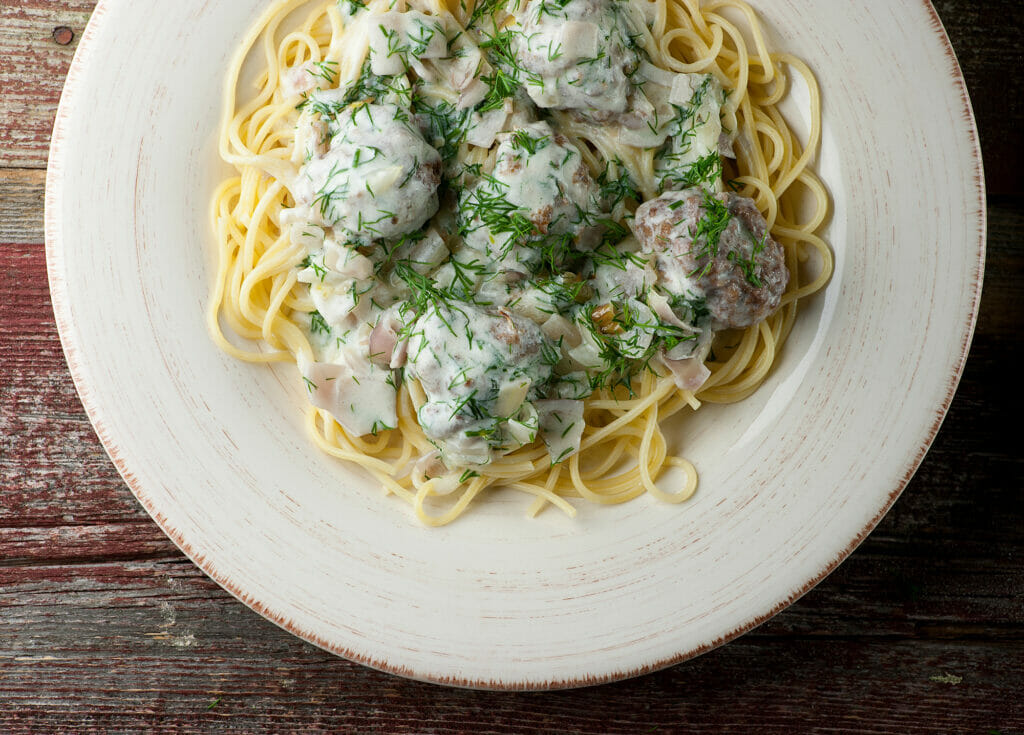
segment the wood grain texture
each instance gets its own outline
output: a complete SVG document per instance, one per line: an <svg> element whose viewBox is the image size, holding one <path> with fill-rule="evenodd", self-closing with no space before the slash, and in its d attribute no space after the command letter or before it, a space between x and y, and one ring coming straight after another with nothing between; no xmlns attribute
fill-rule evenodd
<svg viewBox="0 0 1024 735"><path fill-rule="evenodd" d="M95 5L95 0L4 0L0 5L0 165L39 168L45 167L54 115L64 80L80 36ZM75 36L69 44L61 45L54 37L54 29L62 26L70 28Z"/></svg>
<svg viewBox="0 0 1024 735"><path fill-rule="evenodd" d="M285 633L235 601L182 556L142 511L109 462L81 408L63 358L49 303L41 233L43 176L49 132L64 72L93 3L82 0L0 1L0 733L135 731L167 732L585 733L810 732L895 733L1024 733L1024 707L1019 694L1024 648L1024 465L1015 426L1021 404L1012 392L1022 355L1020 283L1024 277L1024 201L1019 176L1024 85L1019 78L1021 6L1017 0L935 2L965 69L979 121L990 189L989 258L981 314L965 375L944 426L909 488L871 536L837 571L799 602L749 635L693 661L632 681L570 692L510 694L450 690L400 679L334 658ZM52 30L64 24L74 30L75 42L58 46Z"/></svg>
<svg viewBox="0 0 1024 735"><path fill-rule="evenodd" d="M37 244L43 242L44 238L42 222L38 216L43 207L45 188L45 171L24 169L4 169L0 181L0 242L15 244Z"/></svg>
<svg viewBox="0 0 1024 735"><path fill-rule="evenodd" d="M1024 4L1010 0L995 2L966 2L962 0L933 0L933 4L942 19L964 72L978 124L986 170L986 179L990 194L1023 194L1024 186L1020 173L1024 158L1019 142L1024 121L1024 99L1021 94L1022 82L1007 72L1024 64L1024 46L1021 42L1021 34L1024 27Z"/></svg>

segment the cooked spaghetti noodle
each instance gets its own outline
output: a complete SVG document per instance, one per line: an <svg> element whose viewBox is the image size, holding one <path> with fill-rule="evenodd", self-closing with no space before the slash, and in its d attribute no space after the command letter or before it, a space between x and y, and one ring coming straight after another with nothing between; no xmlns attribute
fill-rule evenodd
<svg viewBox="0 0 1024 735"><path fill-rule="evenodd" d="M511 418L503 425L504 451L493 438L487 462L454 462L436 451L444 442L425 432L420 413L431 400L425 370L405 369L405 379L393 383L395 425L375 421L371 431L348 431L326 407L310 409L307 428L316 444L328 454L364 468L387 491L410 503L426 525L448 524L491 487L511 488L533 496L531 515L551 504L574 516L573 497L601 504L621 503L646 493L671 504L687 500L697 488L697 472L690 462L671 453L660 424L686 408L696 410L702 402L729 403L748 397L766 378L795 321L800 300L821 289L830 277L833 257L818 234L828 213L828 194L811 167L822 129L815 77L799 58L770 52L758 17L743 0L629 0L631 11L646 19L637 34L622 37L640 49L641 73L674 91L677 78L724 91L716 108L723 136L735 142L735 160L715 155L717 179L757 205L772 239L781 245L789 282L770 315L747 327L716 329L703 350L686 356L705 364L711 374L689 390L665 366L682 328L660 325L654 335L672 334L655 359L629 363L636 372L604 370L604 382L583 399L583 428L564 458L537 437L537 413L516 419L530 430L510 445ZM527 20L515 1L483 9L440 0L370 0L369 4L277 0L248 34L229 70L219 154L238 171L219 187L211 203L219 260L207 321L215 343L234 357L253 362L298 362L312 394L317 332L328 328L310 292L310 243L293 232L298 172L314 155L300 130L310 107L328 99L358 124L358 115L378 112L374 92L350 104L330 91L367 82L375 39L356 23L362 13L415 10L418 18L443 19L449 58L459 57L459 30L486 26L491 31L467 35L486 51L480 66L496 69L481 88L476 110L488 110L504 60L497 39L516 23L543 22L543 10ZM537 141L553 150L577 151L594 182L629 182L629 193L614 203L620 223L633 217L630 210L673 189L674 170L668 162L679 149L633 144L618 113L573 109L572 88L551 82L562 102L545 110L556 144L534 123L513 125L510 117L488 138L441 140L449 157L485 179L510 160L508 137L541 130L518 141L536 158ZM405 68L432 109L455 109L450 88L428 82L436 67L423 34L425 61L405 60ZM777 107L788 92L790 72L800 76L809 92L809 133L800 142ZM583 318L599 342L630 327L640 335L639 319L623 327L621 312L587 303ZM537 66L504 70L533 96L544 91L543 57ZM251 99L241 90L242 65L252 57L261 64ZM760 264L732 257L754 286L765 279ZM488 216L480 182L459 201L479 205L478 218ZM711 194L693 195L699 218L719 206ZM567 36L558 32L544 49L548 61L557 60ZM336 221L345 203L320 191L321 215L332 206ZM679 468L683 479L661 488L657 481L667 467ZM395 160L419 144L414 141L383 153ZM436 287L415 281L417 295L436 296ZM405 198L428 197L428 189L410 188ZM395 29L379 25L389 47ZM417 156L407 178L426 166ZM581 20L558 20L586 32ZM474 90L475 77L462 91L463 99ZM600 315L614 314L610 331ZM250 344L239 348L225 332ZM424 307L451 319L438 305ZM667 208L674 210L684 202L680 195ZM696 109L699 89L687 103ZM306 163L295 151L306 145ZM423 229L413 213L411 229Z"/></svg>

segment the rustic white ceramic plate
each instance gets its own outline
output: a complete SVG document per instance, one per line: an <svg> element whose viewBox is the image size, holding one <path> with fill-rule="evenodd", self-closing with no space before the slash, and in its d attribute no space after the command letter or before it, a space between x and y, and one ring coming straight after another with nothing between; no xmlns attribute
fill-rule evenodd
<svg viewBox="0 0 1024 735"><path fill-rule="evenodd" d="M67 358L86 409L111 457L137 497L171 538L208 574L250 607L304 639L355 661L418 679L475 687L518 688L568 687L628 677L684 660L729 640L783 609L836 567L887 511L921 461L948 407L968 350L982 282L985 218L981 164L972 114L958 66L937 17L926 1L756 0L780 47L808 59L824 91L825 133L818 164L836 204L828 230L838 265L833 283L804 313L769 383L742 405L703 411L673 431L701 472L701 487L692 502L672 508L644 498L618 508L582 507L575 522L552 510L528 521L522 496L494 496L450 528L421 529L398 500L386 498L363 477L317 452L301 427L303 397L293 373L237 363L213 348L202 322L213 265L206 201L224 174L213 145L222 90L222 69L265 1L140 3L100 0L70 72L54 131L47 190L47 253L53 301Z"/></svg>

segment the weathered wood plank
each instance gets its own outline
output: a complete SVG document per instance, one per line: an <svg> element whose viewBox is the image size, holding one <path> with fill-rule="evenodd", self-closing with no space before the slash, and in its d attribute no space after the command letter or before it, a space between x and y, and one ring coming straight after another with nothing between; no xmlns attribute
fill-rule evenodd
<svg viewBox="0 0 1024 735"><path fill-rule="evenodd" d="M109 561L119 559L180 558L180 552L154 523L141 520L136 523L122 523L103 525L64 525L41 528L21 527L0 528L0 567L69 563L80 563L95 560Z"/></svg>
<svg viewBox="0 0 1024 735"><path fill-rule="evenodd" d="M45 188L45 171L30 169L0 169L0 243L27 244L44 242L43 215Z"/></svg>
<svg viewBox="0 0 1024 735"><path fill-rule="evenodd" d="M931 0L944 24L965 76L979 128L989 190L993 194L1024 193L1024 184L1019 173L1024 162L1020 144L1020 132L1024 126L1024 78L1007 72L1024 64L1024 47L1021 43L1021 30L1024 26L1024 4L1016 0L988 0L984 2L970 2L966 0Z"/></svg>
<svg viewBox="0 0 1024 735"><path fill-rule="evenodd" d="M0 166L45 167L51 130L64 79L79 38L95 5L95 0L6 0L0 7ZM70 28L75 36L71 42L62 45L63 37L54 31L60 27Z"/></svg>
<svg viewBox="0 0 1024 735"><path fill-rule="evenodd" d="M240 621L245 621L247 650L256 657L269 656L286 635L233 600L176 551L156 528L123 525L116 529L94 526L54 529L6 529L0 533L0 619L17 622L0 641L0 654L12 654L35 641L46 641L55 650L66 647L69 626L80 634L73 647L80 652L84 646L102 656L110 635L139 639L136 622L123 608L137 609L157 598L171 605L177 618L203 630L202 639L209 645L226 650L235 646ZM996 640L1024 642L1024 603L1016 593L1022 583L1020 566L1005 563L1014 550L1007 546L986 559L929 553L942 546L938 541L925 545L903 538L897 543L867 544L815 590L751 635L776 639L817 638L846 639ZM133 531L143 539L127 541ZM44 551L39 542L56 546Z"/></svg>
<svg viewBox="0 0 1024 735"><path fill-rule="evenodd" d="M1021 285L1024 279L1024 197L990 196L988 202L988 250L982 302L976 333L982 336L998 336L1005 340L1018 341L1021 321L1024 316L1024 300L1021 296Z"/></svg>
<svg viewBox="0 0 1024 735"><path fill-rule="evenodd" d="M168 732L200 731L216 724L251 732L290 728L384 732L443 732L446 726L473 732L701 732L709 721L739 732L957 732L1013 731L1023 725L1024 711L1015 695L1018 673L1009 663L1024 657L1024 639L954 641L846 630L839 635L820 629L821 621L803 620L811 630L795 636L764 628L694 661L636 680L582 691L539 695L516 695L444 690L391 677L333 658L279 630L232 601L192 565L181 560L0 571L0 608L8 635L0 639L0 731L46 730L58 723L70 728L103 727L131 730L159 727ZM813 600L808 598L780 617L794 617ZM12 580L12 572L32 574Z"/></svg>
<svg viewBox="0 0 1024 735"><path fill-rule="evenodd" d="M0 243L0 493L0 526L21 525L31 527L61 526L91 523L131 522L149 518L129 493L104 452L84 412L64 362L48 294L44 253L42 244Z"/></svg>
<svg viewBox="0 0 1024 735"><path fill-rule="evenodd" d="M965 646L923 642L807 640L780 644L750 637L687 664L635 680L577 691L539 695L456 691L397 679L332 658L311 648L284 647L272 662L241 658L225 661L223 652L177 636L179 623L165 611L160 623L148 632L152 654L131 659L113 652L100 661L89 653L31 651L0 663L0 671L11 685L0 709L0 728L7 732L49 731L56 724L69 729L106 728L129 731L157 728L163 732L239 731L422 733L460 732L471 733L694 733L710 731L772 733L1014 733L1024 726L1017 676L1004 663L1024 654L1021 645L983 642Z"/></svg>

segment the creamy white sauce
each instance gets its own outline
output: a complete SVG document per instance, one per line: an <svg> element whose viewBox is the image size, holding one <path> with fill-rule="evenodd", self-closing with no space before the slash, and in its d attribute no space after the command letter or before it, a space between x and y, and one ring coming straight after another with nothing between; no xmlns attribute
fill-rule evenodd
<svg viewBox="0 0 1024 735"><path fill-rule="evenodd" d="M357 436L376 433L397 427L396 398L396 379L393 371L375 366L369 359L368 341L370 330L365 326L347 334L347 339L336 337L334 342L320 344L320 360L314 360L306 356L300 356L298 366L313 405L326 410L348 431Z"/></svg>
<svg viewBox="0 0 1024 735"><path fill-rule="evenodd" d="M553 464L563 461L579 451L583 430L585 428L583 400L573 400L555 399L538 401L535 405L538 412L538 422L540 433L547 448Z"/></svg>

